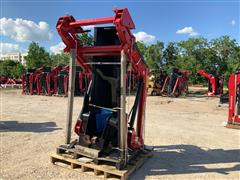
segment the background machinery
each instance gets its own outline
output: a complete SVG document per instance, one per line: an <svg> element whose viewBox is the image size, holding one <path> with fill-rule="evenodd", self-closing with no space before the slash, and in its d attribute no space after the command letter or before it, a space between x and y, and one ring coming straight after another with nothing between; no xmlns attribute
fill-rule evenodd
<svg viewBox="0 0 240 180"><path fill-rule="evenodd" d="M114 11L115 15L111 17L83 20L76 20L71 16L66 16L60 17L57 23L57 28L58 32L66 46L65 52L71 52L72 58L77 60L84 72L92 74L92 80L84 97L82 109L75 125L74 130L78 137L76 141L71 142L71 124L73 99L71 99L72 93L69 88L68 124L65 144L57 147L57 153L63 153L70 152L77 156L84 156L93 159L95 163L104 162L113 163L118 169L122 169L134 158L145 151L144 140L145 107L147 91L147 82L149 71L147 66L137 47L134 36L131 31L135 26L127 9L122 9L116 8ZM137 81L136 94L133 106L130 112L126 112L126 102L127 70L130 65L136 75ZM77 37L77 34L85 33L84 26L93 25L99 25L102 24L112 24L111 26L97 27L94 28L94 46L83 46ZM69 82L73 82L74 76L71 77ZM74 68L70 71L75 72ZM72 65L75 64L73 59Z"/></svg>
<svg viewBox="0 0 240 180"><path fill-rule="evenodd" d="M160 95L161 95L161 91L164 84L165 80L167 76L166 73L160 70L151 70L150 72L150 76L148 86L148 93L153 96Z"/></svg>
<svg viewBox="0 0 240 180"><path fill-rule="evenodd" d="M10 86L8 85L12 86L19 85L23 82L22 81L21 79L16 79L5 76L0 76L0 88Z"/></svg>
<svg viewBox="0 0 240 180"><path fill-rule="evenodd" d="M165 78L164 84L163 84L161 92L164 95L170 96L177 97L183 94L183 93L187 94L188 92L188 74L189 74L187 70L180 70L176 68L173 68L171 74Z"/></svg>
<svg viewBox="0 0 240 180"><path fill-rule="evenodd" d="M208 73L203 70L197 70L198 73L202 75L208 79L208 91L207 95L209 96L220 95L223 93L223 86L224 80L223 76L221 77L219 77L215 75Z"/></svg>
<svg viewBox="0 0 240 180"><path fill-rule="evenodd" d="M64 66L44 67L35 68L33 69L28 69L22 76L22 94L41 95L45 95L52 96L50 95L61 96L67 96L68 87L69 67L68 65ZM76 71L75 90L75 94L76 96L83 95L85 91L86 91L91 79L91 74L86 74L88 73L83 72L79 66L78 65Z"/></svg>

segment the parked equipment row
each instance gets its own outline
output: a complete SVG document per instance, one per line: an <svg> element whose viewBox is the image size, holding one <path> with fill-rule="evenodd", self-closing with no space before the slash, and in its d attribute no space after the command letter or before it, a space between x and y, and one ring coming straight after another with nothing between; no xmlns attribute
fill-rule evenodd
<svg viewBox="0 0 240 180"><path fill-rule="evenodd" d="M5 76L0 76L0 88L5 87L9 85L13 85L13 86L17 85L21 85L22 81L21 79L16 79Z"/></svg>
<svg viewBox="0 0 240 180"><path fill-rule="evenodd" d="M34 69L28 69L24 75L22 77L22 90L23 94L40 95L46 95L50 96L52 95L67 96L68 87L69 71L69 66L57 66L53 67L42 67ZM92 73L88 73L81 71L81 69L78 65L76 68L75 89L74 93L76 96L83 95L86 91L92 78ZM132 72L134 71L129 70L127 73L127 91L132 93L136 90L137 84L137 80L136 75Z"/></svg>
<svg viewBox="0 0 240 180"><path fill-rule="evenodd" d="M23 75L22 80L22 90L24 94L29 94L34 95L32 94L41 95L50 95L48 96L54 95L67 96L68 86L69 70L69 66L57 66L53 67L42 67L34 69L28 69L26 73ZM80 67L77 66L76 69L75 90L75 94L76 96L84 94L91 80L91 74L89 73L82 72Z"/></svg>

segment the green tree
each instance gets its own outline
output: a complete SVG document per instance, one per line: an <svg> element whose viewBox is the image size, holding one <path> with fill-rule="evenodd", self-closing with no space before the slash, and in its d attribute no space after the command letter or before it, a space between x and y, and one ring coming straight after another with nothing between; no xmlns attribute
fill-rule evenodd
<svg viewBox="0 0 240 180"><path fill-rule="evenodd" d="M142 56L145 58L146 51L147 47L144 43L145 42L139 41L136 42L136 43L139 50Z"/></svg>
<svg viewBox="0 0 240 180"><path fill-rule="evenodd" d="M164 62L163 69L169 72L173 67L178 67L179 65L177 60L179 56L179 50L176 43L172 42L169 42L167 46L164 50L163 52L163 56Z"/></svg>
<svg viewBox="0 0 240 180"><path fill-rule="evenodd" d="M197 38L190 38L186 40L175 43L171 42L167 44L166 48L164 49L163 43L159 42L148 46L141 42L137 42L139 49L144 56L147 63L151 69L158 69L160 68L169 72L174 67L181 69L187 69L190 73L190 83L198 83L207 82L205 78L197 73L197 69L202 69L208 72L215 73L218 75L222 75L222 73L225 73L226 81L227 83L228 76L239 68L240 68L240 47L237 43L236 40L232 39L228 36L222 36L209 41L203 37Z"/></svg>
<svg viewBox="0 0 240 180"><path fill-rule="evenodd" d="M158 68L162 67L163 63L163 55L164 43L162 42L157 41L156 44L153 44L147 47L145 54L147 64L149 65L150 69L160 69Z"/></svg>
<svg viewBox="0 0 240 180"><path fill-rule="evenodd" d="M24 72L25 71L25 67L20 63L17 63L16 66L13 67L12 72L12 77L18 79L16 78L20 78Z"/></svg>
<svg viewBox="0 0 240 180"><path fill-rule="evenodd" d="M28 50L28 55L26 57L26 62L27 68L39 67L44 66L51 66L52 64L51 59L50 61L50 56L48 52L46 52L44 48L39 46L38 43L33 42L29 45Z"/></svg>
<svg viewBox="0 0 240 180"><path fill-rule="evenodd" d="M80 41L80 44L84 46L92 46L94 41L93 38L94 37L90 34L86 32L85 33L79 34L78 33L77 37Z"/></svg>
<svg viewBox="0 0 240 180"><path fill-rule="evenodd" d="M10 60L3 60L5 61L0 61L0 76L6 76L12 78L20 78L25 69L23 65L19 62L14 61Z"/></svg>
<svg viewBox="0 0 240 180"><path fill-rule="evenodd" d="M178 64L180 69L185 69L189 71L191 75L190 76L190 82L193 83L197 83L201 81L203 81L204 78L203 77L198 75L197 72L198 69L202 69L206 70L205 65L204 67L204 62L206 62L208 58L208 52L207 54L208 47L208 43L207 39L203 38L189 38L188 40L182 41L181 41L178 43L177 44L180 50L180 56L178 59Z"/></svg>
<svg viewBox="0 0 240 180"><path fill-rule="evenodd" d="M62 53L60 54L52 54L50 58L51 58L52 64L53 66L57 66L58 65L63 66L69 63L69 59L70 57L69 53Z"/></svg>
<svg viewBox="0 0 240 180"><path fill-rule="evenodd" d="M218 66L217 70L218 74L226 73L227 76L239 67L240 63L239 53L239 47L237 44L236 40L232 40L229 36L222 36L222 37L214 39L210 42L210 46L212 50L216 55L215 61L211 63L213 63L217 68Z"/></svg>

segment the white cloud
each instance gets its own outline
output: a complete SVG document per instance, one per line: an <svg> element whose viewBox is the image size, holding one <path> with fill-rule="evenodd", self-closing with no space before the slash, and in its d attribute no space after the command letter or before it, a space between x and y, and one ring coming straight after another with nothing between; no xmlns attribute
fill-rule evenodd
<svg viewBox="0 0 240 180"><path fill-rule="evenodd" d="M15 52L19 52L19 45L18 44L4 43L0 43L0 54L3 54Z"/></svg>
<svg viewBox="0 0 240 180"><path fill-rule="evenodd" d="M135 38L136 36L136 41L141 41L147 44L150 44L155 42L156 41L156 37L152 35L148 34L145 32L136 32L138 33L134 33Z"/></svg>
<svg viewBox="0 0 240 180"><path fill-rule="evenodd" d="M56 45L50 47L50 51L55 54L59 54L60 53L64 51L62 50L66 47L64 43L62 42L61 42Z"/></svg>
<svg viewBox="0 0 240 180"><path fill-rule="evenodd" d="M93 31L93 30L95 26L93 25L89 25L87 26L83 26L83 30L89 30Z"/></svg>
<svg viewBox="0 0 240 180"><path fill-rule="evenodd" d="M232 20L231 23L232 26L235 26L236 22L235 20Z"/></svg>
<svg viewBox="0 0 240 180"><path fill-rule="evenodd" d="M38 24L34 22L29 20L25 20L20 18L18 18L15 20L8 18L3 17L3 18L0 19L0 25L1 23L0 30L0 35L7 36L19 42L34 41L40 41L49 40L51 39L53 35L51 31L50 30L49 26L46 22L42 21L41 20Z"/></svg>
<svg viewBox="0 0 240 180"><path fill-rule="evenodd" d="M176 31L176 34L189 34L191 36L198 36L199 34L191 27L185 27L182 29L180 29Z"/></svg>

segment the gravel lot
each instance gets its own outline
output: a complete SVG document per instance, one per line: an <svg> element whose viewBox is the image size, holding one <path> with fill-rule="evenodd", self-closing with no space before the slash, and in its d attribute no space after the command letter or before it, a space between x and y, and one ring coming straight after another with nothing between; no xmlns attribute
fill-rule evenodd
<svg viewBox="0 0 240 180"><path fill-rule="evenodd" d="M227 106L218 107L219 98L195 97L178 98L156 97L148 97L147 104L147 111L146 130L145 134L146 144L154 146L154 156L145 163L131 178L132 179L210 179L240 179L240 130L228 129L224 127L227 121ZM55 166L51 164L49 154L55 151L56 147L64 142L65 124L66 114L67 98L57 97L38 96L22 95L20 90L0 90L1 113L0 128L0 179L89 179L95 179L95 177L76 172L70 170ZM74 103L74 119L76 119L82 105L83 97L76 97ZM134 99L130 97L130 102Z"/></svg>

